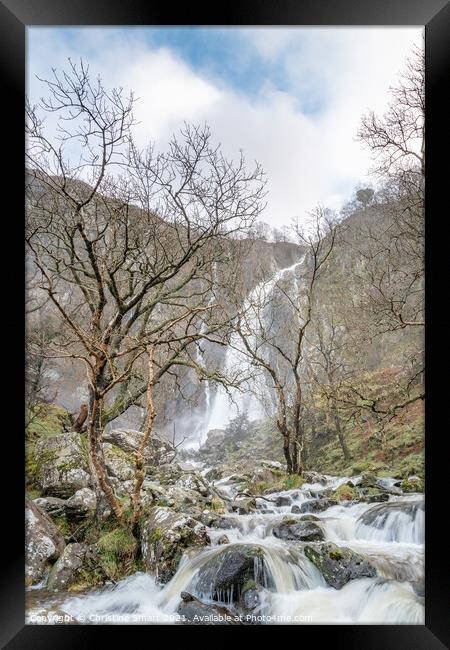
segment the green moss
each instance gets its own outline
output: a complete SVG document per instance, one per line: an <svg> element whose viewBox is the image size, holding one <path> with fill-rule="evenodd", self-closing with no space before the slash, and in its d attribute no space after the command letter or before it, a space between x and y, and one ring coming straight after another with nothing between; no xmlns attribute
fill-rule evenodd
<svg viewBox="0 0 450 650"><path fill-rule="evenodd" d="M343 556L341 552L337 550L333 550L329 552L329 557L334 560L339 561Z"/></svg>
<svg viewBox="0 0 450 650"><path fill-rule="evenodd" d="M304 478L296 474L291 474L286 476L286 478L282 481L283 485L286 490L295 489L299 488L304 484L305 480Z"/></svg>
<svg viewBox="0 0 450 650"><path fill-rule="evenodd" d="M357 496L356 490L352 487L348 485L344 484L335 490L334 494L334 498L340 502L341 501L354 500Z"/></svg>
<svg viewBox="0 0 450 650"><path fill-rule="evenodd" d="M60 433L64 430L64 428L70 426L71 422L70 414L65 409L54 404L39 403L31 410L26 414L26 418L29 423L27 427L27 435L32 438L44 435L50 435Z"/></svg>

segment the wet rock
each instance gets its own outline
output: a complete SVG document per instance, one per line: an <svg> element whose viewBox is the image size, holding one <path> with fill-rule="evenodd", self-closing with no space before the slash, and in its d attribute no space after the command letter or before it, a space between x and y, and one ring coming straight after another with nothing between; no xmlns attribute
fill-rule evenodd
<svg viewBox="0 0 450 650"><path fill-rule="evenodd" d="M229 544L229 539L226 534L222 535L217 539L217 543L218 545Z"/></svg>
<svg viewBox="0 0 450 650"><path fill-rule="evenodd" d="M314 522L302 520L288 520L273 528L273 535L278 538L288 541L290 540L297 541L306 541L310 542L315 541L320 541L324 540L324 534L321 528Z"/></svg>
<svg viewBox="0 0 450 650"><path fill-rule="evenodd" d="M208 603L204 603L189 593L185 592L181 592L181 602L176 612L183 617L189 624L210 625L230 625L237 623L236 616L223 606L216 605Z"/></svg>
<svg viewBox="0 0 450 650"><path fill-rule="evenodd" d="M84 440L81 434L73 432L42 437L36 441L33 454L33 460L37 467L36 476L36 483L45 496L52 496L66 499L82 488L90 486L90 478L87 465L87 454Z"/></svg>
<svg viewBox="0 0 450 650"><path fill-rule="evenodd" d="M301 506L294 504L291 509L291 513L295 514L299 514L301 512L300 507Z"/></svg>
<svg viewBox="0 0 450 650"><path fill-rule="evenodd" d="M302 513L315 512L322 512L330 507L338 504L339 503L335 500L327 498L312 500L303 502L300 506L300 510Z"/></svg>
<svg viewBox="0 0 450 650"><path fill-rule="evenodd" d="M226 597L230 597L234 601L238 601L250 580L252 585L258 583L259 573L258 568L263 561L263 552L261 548L255 545L248 545L238 544L226 547L221 552L214 555L202 566L193 582L192 587L200 597L210 598L214 600L222 600Z"/></svg>
<svg viewBox="0 0 450 650"><path fill-rule="evenodd" d="M301 521L320 521L320 518L312 514L306 514L301 517Z"/></svg>
<svg viewBox="0 0 450 650"><path fill-rule="evenodd" d="M411 584L415 593L420 597L425 597L425 581L423 580L412 581Z"/></svg>
<svg viewBox="0 0 450 650"><path fill-rule="evenodd" d="M153 506L141 525L141 544L142 556L145 568L155 574L159 582L166 583L174 574L185 550L192 547L201 547L211 544L205 526L191 517L160 506Z"/></svg>
<svg viewBox="0 0 450 650"><path fill-rule="evenodd" d="M53 565L48 578L46 587L50 591L59 591L67 589L73 583L77 580L81 568L82 568L88 545L80 543L74 543L67 545L55 564Z"/></svg>
<svg viewBox="0 0 450 650"><path fill-rule="evenodd" d="M369 495L359 499L361 501L365 501L363 502L370 503L386 502L388 501L390 496L388 493L384 492L380 492L379 494L375 494Z"/></svg>
<svg viewBox="0 0 450 650"><path fill-rule="evenodd" d="M287 506L291 504L291 498L287 496L283 496L281 495L277 497L276 502L276 506L278 507Z"/></svg>
<svg viewBox="0 0 450 650"><path fill-rule="evenodd" d="M242 595L239 603L240 607L246 611L250 612L252 611L261 604L261 589L255 586L247 589Z"/></svg>
<svg viewBox="0 0 450 650"><path fill-rule="evenodd" d="M417 501L394 501L376 505L367 510L358 519L358 523L379 528L383 526L388 516L392 513L401 512L414 518L418 510L424 510L424 504L423 500Z"/></svg>
<svg viewBox="0 0 450 650"><path fill-rule="evenodd" d="M340 589L351 580L368 577L374 577L376 574L376 569L366 560L361 556L348 548L340 547L332 543L327 543L314 546L305 546L304 551L305 555L316 567L321 573L327 583L332 587L336 589Z"/></svg>
<svg viewBox="0 0 450 650"><path fill-rule="evenodd" d="M237 499L234 501L232 506L232 510L238 512L238 514L243 515L248 514L255 510L256 510L256 503L255 499L250 497L251 498Z"/></svg>
<svg viewBox="0 0 450 650"><path fill-rule="evenodd" d="M26 584L29 586L40 582L49 569L52 563L57 560L63 551L65 546L65 541L63 536L47 514L41 510L31 500L26 499L25 507L26 527L25 560L26 568L25 566Z"/></svg>
<svg viewBox="0 0 450 650"><path fill-rule="evenodd" d="M79 490L65 502L66 510L66 514L69 519L81 519L94 513L96 509L97 501L94 491L88 488L83 488Z"/></svg>

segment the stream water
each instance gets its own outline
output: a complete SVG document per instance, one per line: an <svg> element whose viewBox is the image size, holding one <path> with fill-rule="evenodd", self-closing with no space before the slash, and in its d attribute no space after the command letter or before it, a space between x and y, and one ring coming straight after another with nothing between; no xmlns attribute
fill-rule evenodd
<svg viewBox="0 0 450 650"><path fill-rule="evenodd" d="M39 607L56 607L82 623L176 623L179 619L176 612L181 600L181 591L187 591L205 602L212 602L210 593L196 590L196 579L200 569L215 555L222 553L225 547L235 544L257 545L263 551L263 561L255 557L256 571L264 585L260 603L253 613L263 623L424 623L424 600L418 587L424 577L424 523L423 494L393 494L386 503L350 503L332 506L315 514L326 541L355 550L377 568L377 577L351 580L339 590L328 586L321 574L303 553L304 543L284 541L272 535L274 527L286 518L299 519L304 515L292 513L292 506L320 497L321 490L337 487L349 478L326 477L326 484L304 484L301 488L268 495L271 499L284 503L279 505L257 498L257 510L249 514L225 514L227 529L209 528L211 546L183 557L177 572L169 583L161 588L149 574L138 573L121 581L116 585L76 596L65 593L39 601ZM237 487L230 477L215 482L215 489L229 499L236 495ZM222 603L233 610L233 597L231 593L223 593ZM225 532L230 544L218 545L218 540ZM395 480L385 479L387 489Z"/></svg>

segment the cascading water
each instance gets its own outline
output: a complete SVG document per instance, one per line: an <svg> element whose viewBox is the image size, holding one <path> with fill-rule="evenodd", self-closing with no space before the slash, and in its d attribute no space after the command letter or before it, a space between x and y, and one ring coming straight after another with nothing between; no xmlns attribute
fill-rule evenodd
<svg viewBox="0 0 450 650"><path fill-rule="evenodd" d="M257 399L248 393L232 388L229 393L219 384L216 393L212 401L212 407L205 421L206 432L212 429L225 428L229 421L238 415L245 412L250 421L258 419L264 416L263 410ZM259 283L249 294L243 306L243 310L247 315L247 329L253 333L257 333L259 328L258 319L258 310L253 308L255 304L264 304L271 296L278 283L286 277L291 277L295 282L296 289L296 270L304 263L305 255L298 261L291 266L278 270L270 280ZM232 372L245 365L245 354L238 334L233 334L231 344L227 350L224 365L226 371Z"/></svg>
<svg viewBox="0 0 450 650"><path fill-rule="evenodd" d="M259 585L259 603L252 613L255 623L397 623L424 624L424 603L417 586L423 581L424 561L423 554L424 522L423 500L420 494L391 496L383 503L349 503L332 506L316 512L314 522L323 532L324 540L355 551L376 568L376 575L351 580L339 589L329 586L321 573L305 554L305 542L284 540L274 536L274 527L284 522L299 522L304 515L292 506L305 506L321 498L320 492L349 479L327 478L325 485L305 484L299 489L270 494L271 503L257 497L255 512L240 515L232 512L222 515L223 528L208 528L211 546L185 555L171 581L161 588L149 574L138 573L121 581L115 586L75 597L69 594L59 595L57 600L45 602L47 608L56 606L81 622L102 623L157 623L182 622L177 611L181 601L181 593L185 590L206 603L225 606L234 612L237 602L233 589L226 589L217 596L214 591L214 579L204 581L205 567L214 566L213 577L221 571L227 550L250 548L258 550L254 560L254 576ZM215 482L214 489L228 499L235 497L238 490L232 476ZM228 539L225 544L219 542L219 538L225 531Z"/></svg>

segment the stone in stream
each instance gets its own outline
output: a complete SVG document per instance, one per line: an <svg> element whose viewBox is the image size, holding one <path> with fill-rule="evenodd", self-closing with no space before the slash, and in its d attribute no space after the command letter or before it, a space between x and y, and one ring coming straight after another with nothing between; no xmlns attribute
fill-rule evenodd
<svg viewBox="0 0 450 650"><path fill-rule="evenodd" d="M217 540L217 544L220 545L229 544L229 538L226 536L228 535L222 534Z"/></svg>
<svg viewBox="0 0 450 650"><path fill-rule="evenodd" d="M184 622L189 624L208 625L231 625L240 623L236 620L236 616L223 606L208 603L204 603L188 592L181 592L181 602L177 609L177 613L184 618Z"/></svg>
<svg viewBox="0 0 450 650"><path fill-rule="evenodd" d="M339 503L335 500L330 499L326 498L321 499L313 500L303 502L300 507L300 512L304 513L311 512L322 512L330 507L338 504Z"/></svg>
<svg viewBox="0 0 450 650"><path fill-rule="evenodd" d="M315 515L311 514L305 514L300 518L302 522L303 521L320 521L320 518Z"/></svg>
<svg viewBox="0 0 450 650"><path fill-rule="evenodd" d="M166 583L173 577L184 552L188 548L205 546L210 544L210 540L204 525L187 515L159 506L151 508L146 518L141 524L141 547L143 562L146 569L155 574L160 583Z"/></svg>
<svg viewBox="0 0 450 650"><path fill-rule="evenodd" d="M78 579L79 572L82 567L88 548L86 544L80 543L72 543L67 545L55 564L53 565L48 578L46 587L50 591L60 591L66 589Z"/></svg>
<svg viewBox="0 0 450 650"><path fill-rule="evenodd" d="M276 506L278 507L287 506L291 504L291 498L288 496L278 496L276 500Z"/></svg>
<svg viewBox="0 0 450 650"><path fill-rule="evenodd" d="M299 506L295 504L291 508L291 513L295 514L299 514L301 511Z"/></svg>
<svg viewBox="0 0 450 650"><path fill-rule="evenodd" d="M225 548L219 553L210 558L199 570L191 586L200 597L204 597L219 601L230 598L234 601L238 601L247 588L256 586L261 576L259 569L263 561L264 553L260 547L255 545L237 544Z"/></svg>
<svg viewBox="0 0 450 650"><path fill-rule="evenodd" d="M324 534L321 528L314 522L302 520L287 520L273 528L273 535L280 539L288 541L305 541L309 542L316 541L320 541L324 540Z"/></svg>
<svg viewBox="0 0 450 650"><path fill-rule="evenodd" d="M305 555L316 567L330 586L336 589L340 589L351 580L356 579L376 576L376 569L366 560L361 556L350 549L338 546L330 542L323 544L318 544L314 546L305 546L304 551Z"/></svg>
<svg viewBox="0 0 450 650"><path fill-rule="evenodd" d="M30 500L26 498L26 524L25 565L26 585L29 586L38 583L49 569L52 562L56 561L63 551L65 546L65 541L63 536L59 530L47 514L39 509L37 505Z"/></svg>

